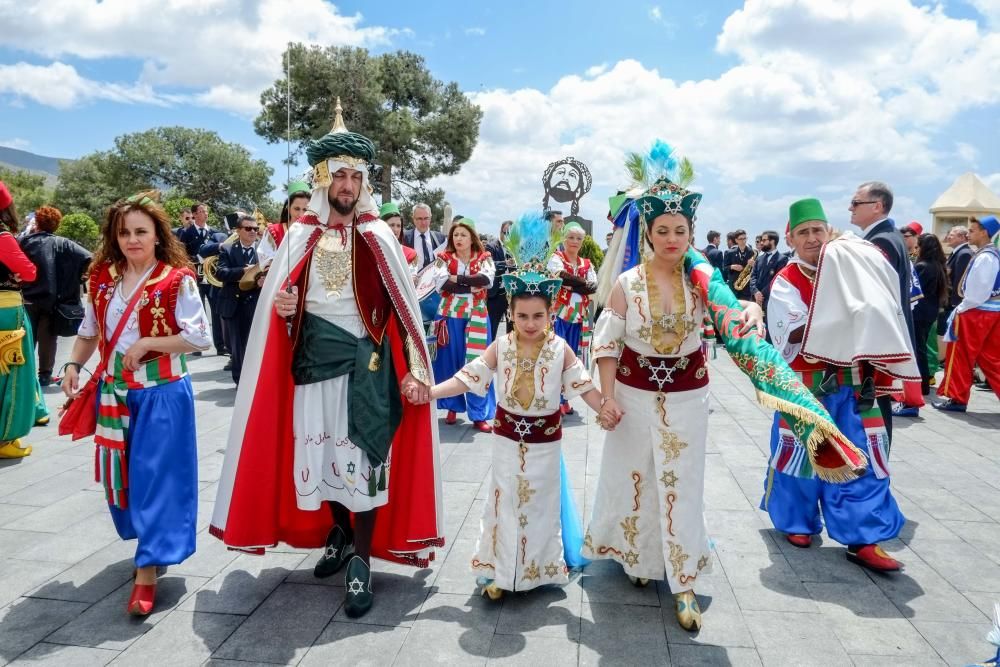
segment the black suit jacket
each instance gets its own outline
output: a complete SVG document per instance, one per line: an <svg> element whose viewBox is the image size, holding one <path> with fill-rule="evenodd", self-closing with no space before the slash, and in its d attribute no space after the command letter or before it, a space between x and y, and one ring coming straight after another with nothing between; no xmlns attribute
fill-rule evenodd
<svg viewBox="0 0 1000 667"><path fill-rule="evenodd" d="M403 245L413 249L417 252L418 260L418 264L422 269L424 265L423 261L422 247L420 247L419 236L414 227L403 231ZM428 231L429 237L429 249L431 256L431 262L434 262L434 251L441 245L445 243L447 239L441 232L432 229Z"/></svg>
<svg viewBox="0 0 1000 667"><path fill-rule="evenodd" d="M910 303L911 279L911 268L908 253L903 239L892 219L886 219L867 231L864 238L881 249L896 272L899 278L900 300L911 341L914 342L914 330Z"/></svg>
<svg viewBox="0 0 1000 667"><path fill-rule="evenodd" d="M217 231L205 226L203 236L200 230L196 225L192 224L186 229L182 229L178 235L179 240L184 244L190 259L194 262L197 254L203 245L212 241Z"/></svg>
<svg viewBox="0 0 1000 667"><path fill-rule="evenodd" d="M252 263L246 260L243 248L238 241L228 246L223 246L218 253L218 261L215 274L218 279L224 283L217 300L220 316L224 318L235 318L241 308L248 308L252 313L261 289L255 289L247 291L240 290L238 284L246 266L257 263L255 250Z"/></svg>
<svg viewBox="0 0 1000 667"><path fill-rule="evenodd" d="M952 252L947 261L947 265L949 284L949 303L952 308L956 307L962 300L958 293L958 289L963 278L972 259L975 254L969 244L965 244L957 248Z"/></svg>
<svg viewBox="0 0 1000 667"><path fill-rule="evenodd" d="M771 284L775 275L788 263L788 256L776 250L766 257L762 252L751 271L750 286L752 296L758 293L762 294L765 304L769 297Z"/></svg>
<svg viewBox="0 0 1000 667"><path fill-rule="evenodd" d="M717 245L710 244L705 248L704 253L710 264L721 272L725 278L724 267L724 255Z"/></svg>
<svg viewBox="0 0 1000 667"><path fill-rule="evenodd" d="M727 274L726 278L731 288L742 271L733 271L728 267L735 265L745 266L754 255L754 251L748 244L742 252L738 245L725 252L724 259L725 268L727 269Z"/></svg>

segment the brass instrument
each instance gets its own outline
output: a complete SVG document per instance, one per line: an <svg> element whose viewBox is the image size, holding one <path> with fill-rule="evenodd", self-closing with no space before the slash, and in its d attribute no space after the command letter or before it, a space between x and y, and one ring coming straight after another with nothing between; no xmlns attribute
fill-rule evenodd
<svg viewBox="0 0 1000 667"><path fill-rule="evenodd" d="M758 250L754 249L754 255L751 261L748 262L734 282L734 288L737 290L742 290L748 285L753 267L759 254Z"/></svg>
<svg viewBox="0 0 1000 667"><path fill-rule="evenodd" d="M203 274L207 283L213 286L221 288L223 284L215 275L216 266L218 259L218 254L217 254L206 259L202 262ZM229 246L238 239L238 233L234 232L219 246L219 252L221 253L225 247Z"/></svg>

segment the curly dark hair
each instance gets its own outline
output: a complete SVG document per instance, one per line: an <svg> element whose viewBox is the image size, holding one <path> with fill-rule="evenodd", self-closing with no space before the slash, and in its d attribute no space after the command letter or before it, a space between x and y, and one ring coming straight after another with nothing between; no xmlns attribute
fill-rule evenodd
<svg viewBox="0 0 1000 667"><path fill-rule="evenodd" d="M7 231L16 235L19 229L18 217L14 202L12 201L8 207L4 209L0 209L0 231Z"/></svg>
<svg viewBox="0 0 1000 667"><path fill-rule="evenodd" d="M937 295L924 295L928 297L936 297L941 305L947 305L949 294L949 284L947 278L947 261L940 241L935 234L923 233L918 238L918 252L917 263L926 264L929 271L936 275L939 288Z"/></svg>
<svg viewBox="0 0 1000 667"><path fill-rule="evenodd" d="M101 240L90 267L91 271L106 263L112 263L121 268L125 266L126 260L118 241L119 232L127 214L136 211L143 213L153 221L156 238L155 255L156 259L174 267L191 268L191 264L184 246L173 233L169 216L159 203L159 191L151 190L117 202L108 209L101 231Z"/></svg>

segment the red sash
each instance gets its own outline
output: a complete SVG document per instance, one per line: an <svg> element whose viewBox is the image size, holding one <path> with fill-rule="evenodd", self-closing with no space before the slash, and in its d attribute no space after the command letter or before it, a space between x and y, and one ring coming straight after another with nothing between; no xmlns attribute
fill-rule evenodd
<svg viewBox="0 0 1000 667"><path fill-rule="evenodd" d="M646 391L667 393L691 390L707 386L709 381L705 357L701 349L683 357L646 357L625 345L618 362L617 381L634 388Z"/></svg>
<svg viewBox="0 0 1000 667"><path fill-rule="evenodd" d="M501 406L497 406L495 419L493 423L495 433L516 442L535 443L547 443L561 440L561 413L558 411L546 416L535 417L518 415L509 412Z"/></svg>

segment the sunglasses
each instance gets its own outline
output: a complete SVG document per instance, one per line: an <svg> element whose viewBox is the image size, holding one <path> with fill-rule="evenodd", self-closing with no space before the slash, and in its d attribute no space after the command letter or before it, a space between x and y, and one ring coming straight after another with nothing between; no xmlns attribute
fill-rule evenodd
<svg viewBox="0 0 1000 667"><path fill-rule="evenodd" d="M251 226L243 226L239 228L243 230L244 231L252 231L257 232L258 228L255 226L249 227Z"/></svg>
<svg viewBox="0 0 1000 667"><path fill-rule="evenodd" d="M872 204L877 202L877 200L861 201L863 200L851 200L850 205L852 208L867 204Z"/></svg>

